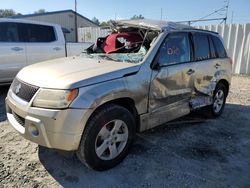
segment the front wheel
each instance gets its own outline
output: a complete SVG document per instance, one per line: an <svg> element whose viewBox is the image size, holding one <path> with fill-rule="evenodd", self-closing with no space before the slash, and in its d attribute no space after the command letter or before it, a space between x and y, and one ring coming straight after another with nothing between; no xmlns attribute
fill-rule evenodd
<svg viewBox="0 0 250 188"><path fill-rule="evenodd" d="M113 104L109 104L102 107L92 116L87 125L83 134L81 142L78 150L77 155L80 161L87 165L87 166L96 170L105 170L113 167L119 163L125 158L132 143L135 133L135 122L134 118L130 112L126 108Z"/></svg>

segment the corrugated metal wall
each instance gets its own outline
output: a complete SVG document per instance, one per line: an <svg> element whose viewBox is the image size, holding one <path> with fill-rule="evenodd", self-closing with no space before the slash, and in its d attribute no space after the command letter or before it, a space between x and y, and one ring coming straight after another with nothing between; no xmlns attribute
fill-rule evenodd
<svg viewBox="0 0 250 188"><path fill-rule="evenodd" d="M199 26L196 28L202 29L209 30L217 32L221 35L224 40L225 46L227 48L229 56L233 59L233 73L238 74L250 74L250 24L221 24L221 25ZM97 37L102 37L107 35L108 33L109 35L110 30L97 28L85 27L87 28L81 28L78 30L79 38L80 42L96 42Z"/></svg>
<svg viewBox="0 0 250 188"><path fill-rule="evenodd" d="M199 26L196 28L202 29L209 30L217 32L221 35L223 39L229 55L233 60L233 73L238 74L250 74L250 24L228 24L226 25L225 24L221 25Z"/></svg>
<svg viewBox="0 0 250 188"><path fill-rule="evenodd" d="M89 27L84 27L86 28L79 28L78 31L78 38L79 42L93 42L95 43L97 39L97 38L102 37L104 37L108 35L111 31L110 29L105 29Z"/></svg>
<svg viewBox="0 0 250 188"><path fill-rule="evenodd" d="M72 12L64 12L60 13L50 14L39 15L21 18L22 19L26 19L30 20L46 22L59 24L60 25L65 28L66 28L71 32L68 34L66 34L66 38L67 42L75 42L75 19L74 15L76 15ZM77 19L78 27L95 27L95 25L87 20L82 18L83 17L78 16Z"/></svg>

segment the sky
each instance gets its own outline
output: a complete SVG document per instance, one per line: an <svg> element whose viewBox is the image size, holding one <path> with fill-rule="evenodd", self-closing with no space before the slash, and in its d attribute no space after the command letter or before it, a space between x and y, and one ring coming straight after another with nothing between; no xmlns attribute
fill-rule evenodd
<svg viewBox="0 0 250 188"><path fill-rule="evenodd" d="M182 21L199 19L225 6L227 0L146 0L142 1L136 0L91 0L77 0L77 12L90 19L94 17L98 18L101 21L106 21L112 19L128 19L135 15L142 14L145 18L154 19L161 19L161 9L162 11L162 19L170 21ZM25 14L29 14L39 9L44 9L48 12L69 9L74 9L74 4L75 0L6 0L0 0L0 9L12 9L19 13ZM228 12L228 23L250 23L250 0L230 0ZM216 18L225 16L225 11L223 11L207 18ZM213 21L211 22L206 22L198 23L201 25L216 24L221 21Z"/></svg>

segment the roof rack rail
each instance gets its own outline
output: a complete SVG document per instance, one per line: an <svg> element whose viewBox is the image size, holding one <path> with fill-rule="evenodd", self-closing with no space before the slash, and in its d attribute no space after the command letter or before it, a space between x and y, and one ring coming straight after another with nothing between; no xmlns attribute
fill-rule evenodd
<svg viewBox="0 0 250 188"><path fill-rule="evenodd" d="M192 28L188 28L185 30L189 30L200 31L210 32L216 34L220 34L217 32L203 29Z"/></svg>

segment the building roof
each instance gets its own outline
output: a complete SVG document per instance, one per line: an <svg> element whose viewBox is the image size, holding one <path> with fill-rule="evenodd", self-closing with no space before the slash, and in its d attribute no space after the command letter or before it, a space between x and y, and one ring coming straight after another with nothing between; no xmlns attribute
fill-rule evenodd
<svg viewBox="0 0 250 188"><path fill-rule="evenodd" d="M192 29L193 27L183 24L172 22L167 21L163 21L147 19L138 19L136 20L126 20L114 21L113 24L117 26L125 26L136 27L149 28L155 30L169 30Z"/></svg>
<svg viewBox="0 0 250 188"><path fill-rule="evenodd" d="M14 21L12 17L8 17L10 18L0 18L0 22L9 22L14 23L12 22L16 23L20 23L35 24L45 25L52 26L56 26L56 25L61 27L61 25L53 23L46 22L42 21L38 21L25 19L21 19L17 18L19 19L14 19Z"/></svg>
<svg viewBox="0 0 250 188"><path fill-rule="evenodd" d="M71 13L75 14L75 11L71 10L73 9L69 9L67 10L55 11L51 12L39 13L35 14L37 13L31 14L21 15L9 17L12 18L20 19L24 18L31 17L39 16L50 15L62 13ZM78 16L88 21L97 26L99 26L96 23L85 17L78 13L77 14Z"/></svg>

